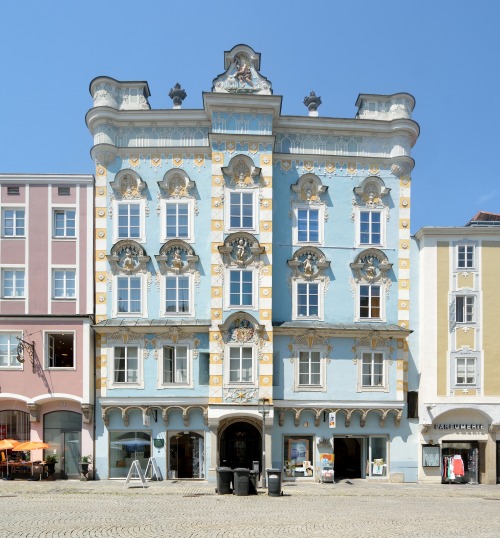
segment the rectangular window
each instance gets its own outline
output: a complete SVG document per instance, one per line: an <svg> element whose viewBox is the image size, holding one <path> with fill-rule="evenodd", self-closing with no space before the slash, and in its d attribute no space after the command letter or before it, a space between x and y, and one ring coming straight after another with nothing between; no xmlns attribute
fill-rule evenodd
<svg viewBox="0 0 500 538"><path fill-rule="evenodd" d="M140 205L136 203L120 203L118 206L118 238L140 238Z"/></svg>
<svg viewBox="0 0 500 538"><path fill-rule="evenodd" d="M364 352L362 355L362 387L384 387L384 358L383 353L377 352Z"/></svg>
<svg viewBox="0 0 500 538"><path fill-rule="evenodd" d="M230 192L230 229L253 229L254 225L253 218L253 192Z"/></svg>
<svg viewBox="0 0 500 538"><path fill-rule="evenodd" d="M25 209L5 209L3 212L3 237L25 237Z"/></svg>
<svg viewBox="0 0 500 538"><path fill-rule="evenodd" d="M139 370L138 347L132 346L118 346L114 348L114 383L139 383Z"/></svg>
<svg viewBox="0 0 500 538"><path fill-rule="evenodd" d="M316 351L301 351L299 354L299 385L317 386L321 385L321 373L320 352Z"/></svg>
<svg viewBox="0 0 500 538"><path fill-rule="evenodd" d="M455 321L458 323L469 323L474 321L474 296L456 296L456 317Z"/></svg>
<svg viewBox="0 0 500 538"><path fill-rule="evenodd" d="M141 313L141 277L135 276L128 276L126 277L118 277L117 282L117 299L118 313Z"/></svg>
<svg viewBox="0 0 500 538"><path fill-rule="evenodd" d="M230 366L229 379L230 383L253 383L253 349L250 347L229 347L230 355L230 361L229 368Z"/></svg>
<svg viewBox="0 0 500 538"><path fill-rule="evenodd" d="M381 244L381 212L377 211L360 211L360 244L365 245L377 245Z"/></svg>
<svg viewBox="0 0 500 538"><path fill-rule="evenodd" d="M381 293L380 286L364 285L360 285L359 306L359 317L364 319L371 318L381 318Z"/></svg>
<svg viewBox="0 0 500 538"><path fill-rule="evenodd" d="M2 297L7 298L23 298L25 295L25 270L15 270L3 269L2 272Z"/></svg>
<svg viewBox="0 0 500 538"><path fill-rule="evenodd" d="M163 346L163 384L189 384L188 367L188 350L187 346L177 346L173 347L169 346Z"/></svg>
<svg viewBox="0 0 500 538"><path fill-rule="evenodd" d="M474 267L474 249L475 251L474 245L459 245L458 248L457 267L465 269Z"/></svg>
<svg viewBox="0 0 500 538"><path fill-rule="evenodd" d="M297 317L319 317L319 283L306 282L304 283L297 283Z"/></svg>
<svg viewBox="0 0 500 538"><path fill-rule="evenodd" d="M166 203L166 239L181 238L185 239L189 238L189 203Z"/></svg>
<svg viewBox="0 0 500 538"><path fill-rule="evenodd" d="M74 368L74 334L70 333L51 333L47 335L48 355L48 368Z"/></svg>
<svg viewBox="0 0 500 538"><path fill-rule="evenodd" d="M76 214L75 210L54 210L54 237L75 237L76 233Z"/></svg>
<svg viewBox="0 0 500 538"><path fill-rule="evenodd" d="M18 338L22 338L22 333L20 332L16 333L0 332L0 368L18 369L22 369L22 364L17 359L17 349L19 342Z"/></svg>
<svg viewBox="0 0 500 538"><path fill-rule="evenodd" d="M57 299L66 298L75 298L76 295L75 290L75 277L76 273L75 270L53 270L53 298Z"/></svg>
<svg viewBox="0 0 500 538"><path fill-rule="evenodd" d="M456 358L456 385L476 385L476 359L473 357L464 357L462 358Z"/></svg>
<svg viewBox="0 0 500 538"><path fill-rule="evenodd" d="M58 187L58 195L61 196L70 196L71 190L70 192L70 187Z"/></svg>
<svg viewBox="0 0 500 538"><path fill-rule="evenodd" d="M230 306L253 306L253 272L245 270L232 270L230 273Z"/></svg>
<svg viewBox="0 0 500 538"><path fill-rule="evenodd" d="M319 209L310 209L297 209L297 238L298 242L312 242L316 243L320 241L319 234Z"/></svg>
<svg viewBox="0 0 500 538"><path fill-rule="evenodd" d="M189 313L190 307L190 301L189 276L166 276L166 302L165 313Z"/></svg>
<svg viewBox="0 0 500 538"><path fill-rule="evenodd" d="M18 195L20 194L20 190L19 186L8 186L7 189L7 195Z"/></svg>

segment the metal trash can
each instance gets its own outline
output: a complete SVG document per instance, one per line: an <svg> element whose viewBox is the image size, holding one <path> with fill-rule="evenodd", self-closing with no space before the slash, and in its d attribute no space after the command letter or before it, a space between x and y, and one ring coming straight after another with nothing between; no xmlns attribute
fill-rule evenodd
<svg viewBox="0 0 500 538"><path fill-rule="evenodd" d="M249 494L252 495L257 495L258 493L257 489L258 485L258 472L252 469L249 473Z"/></svg>
<svg viewBox="0 0 500 538"><path fill-rule="evenodd" d="M250 470L246 468L234 468L233 489L233 494L240 496L249 496L249 481Z"/></svg>
<svg viewBox="0 0 500 538"><path fill-rule="evenodd" d="M228 467L216 467L217 482L217 486L216 493L221 494L232 494L231 482L233 478L233 470Z"/></svg>
<svg viewBox="0 0 500 538"><path fill-rule="evenodd" d="M282 479L281 469L272 468L270 469L266 469L267 473L267 478L268 496L280 496L283 494L281 489Z"/></svg>

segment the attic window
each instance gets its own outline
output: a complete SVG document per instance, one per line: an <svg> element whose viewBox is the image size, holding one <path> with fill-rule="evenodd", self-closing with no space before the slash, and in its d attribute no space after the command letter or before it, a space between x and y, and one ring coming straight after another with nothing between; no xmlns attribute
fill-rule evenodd
<svg viewBox="0 0 500 538"><path fill-rule="evenodd" d="M70 194L70 187L58 187L58 195L61 196L69 196Z"/></svg>
<svg viewBox="0 0 500 538"><path fill-rule="evenodd" d="M8 186L7 189L7 194L10 195L18 195L20 194L20 190L19 186Z"/></svg>

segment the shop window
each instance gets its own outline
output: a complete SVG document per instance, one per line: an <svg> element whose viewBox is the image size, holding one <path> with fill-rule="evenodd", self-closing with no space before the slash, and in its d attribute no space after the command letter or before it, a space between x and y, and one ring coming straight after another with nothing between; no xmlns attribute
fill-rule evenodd
<svg viewBox="0 0 500 538"><path fill-rule="evenodd" d="M370 437L368 446L369 452L369 475L372 477L386 477L388 472L387 449L387 437Z"/></svg>
<svg viewBox="0 0 500 538"><path fill-rule="evenodd" d="M109 478L125 478L130 470L131 465L134 460L138 460L143 470L146 468L148 461L151 456L151 433L144 431L130 431L122 432L109 431Z"/></svg>
<svg viewBox="0 0 500 538"><path fill-rule="evenodd" d="M0 439L14 439L22 442L30 440L30 420L29 413L17 410L4 410L0 412Z"/></svg>
<svg viewBox="0 0 500 538"><path fill-rule="evenodd" d="M289 476L304 477L313 476L314 463L313 459L314 449L312 436L295 437L289 436L284 436L284 451L283 455L285 476Z"/></svg>
<svg viewBox="0 0 500 538"><path fill-rule="evenodd" d="M2 213L2 233L3 237L25 237L25 209L4 209Z"/></svg>
<svg viewBox="0 0 500 538"><path fill-rule="evenodd" d="M18 352L17 352L19 341L22 337L22 332L0 332L0 369L22 369L23 365L17 360ZM4 438L0 434L0 439Z"/></svg>
<svg viewBox="0 0 500 538"><path fill-rule="evenodd" d="M74 333L47 333L47 352L48 362L47 364L48 368L75 368L74 353Z"/></svg>

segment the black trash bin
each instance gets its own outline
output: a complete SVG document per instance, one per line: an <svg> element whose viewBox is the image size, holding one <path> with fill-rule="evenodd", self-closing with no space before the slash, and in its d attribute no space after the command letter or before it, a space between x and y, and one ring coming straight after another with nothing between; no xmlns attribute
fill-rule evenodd
<svg viewBox="0 0 500 538"><path fill-rule="evenodd" d="M258 494L257 490L258 484L258 472L256 471L251 470L249 473L249 494L252 495L256 495Z"/></svg>
<svg viewBox="0 0 500 538"><path fill-rule="evenodd" d="M281 496L282 494L281 486L282 482L282 475L280 469L271 468L266 470L267 472L267 478L268 496Z"/></svg>
<svg viewBox="0 0 500 538"><path fill-rule="evenodd" d="M231 484L233 477L233 470L228 467L216 467L217 483L217 487L216 492L219 494L231 494L232 492Z"/></svg>
<svg viewBox="0 0 500 538"><path fill-rule="evenodd" d="M240 496L249 496L249 481L250 470L246 468L234 468L233 488L234 486L233 494Z"/></svg>

